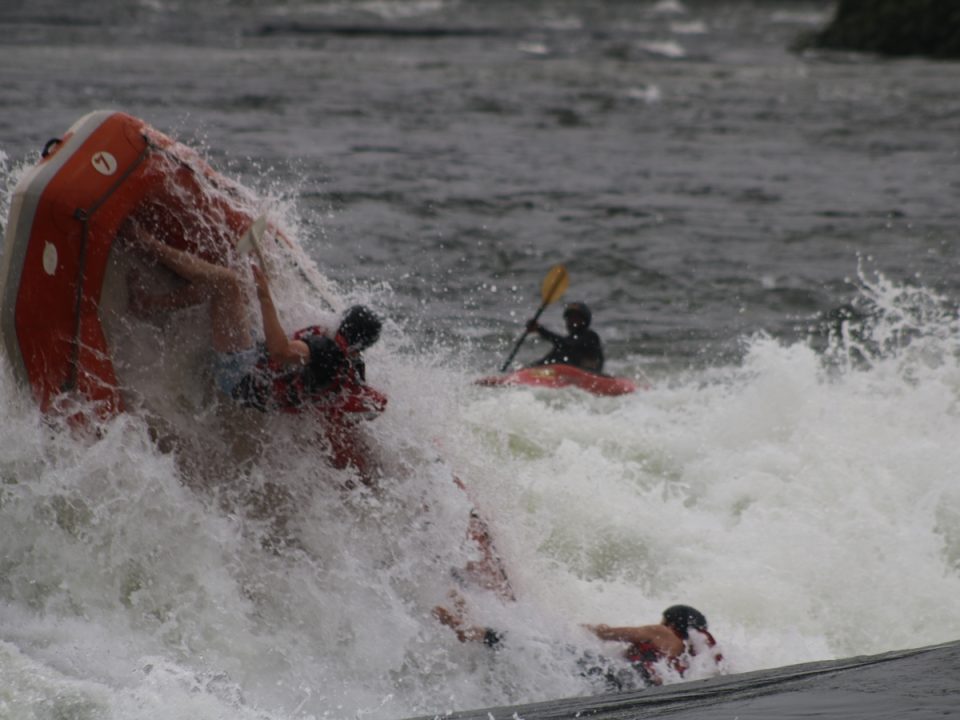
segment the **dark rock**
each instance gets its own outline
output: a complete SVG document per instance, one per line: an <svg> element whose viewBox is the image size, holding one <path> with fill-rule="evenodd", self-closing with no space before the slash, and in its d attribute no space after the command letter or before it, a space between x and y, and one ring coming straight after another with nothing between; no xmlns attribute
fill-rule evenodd
<svg viewBox="0 0 960 720"><path fill-rule="evenodd" d="M839 0L835 16L829 26L822 31L801 40L800 46L868 52L894 56L918 55L941 59L960 59L960 0Z"/></svg>

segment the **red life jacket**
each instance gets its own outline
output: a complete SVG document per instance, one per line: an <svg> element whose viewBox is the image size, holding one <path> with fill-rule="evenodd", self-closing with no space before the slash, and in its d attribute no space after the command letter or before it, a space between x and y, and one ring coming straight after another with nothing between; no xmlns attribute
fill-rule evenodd
<svg viewBox="0 0 960 720"><path fill-rule="evenodd" d="M696 657L698 653L698 649L692 638L689 637L684 639L684 651L682 655L671 660L671 665L682 677L689 668L689 664L686 659ZM719 651L713 652L716 646L716 642L711 633L705 629L690 628L689 632L694 632L699 633L703 640L700 648L713 653L713 657L714 663L719 667L723 659L723 655Z"/></svg>
<svg viewBox="0 0 960 720"><path fill-rule="evenodd" d="M635 643L628 647L624 656L649 683L659 685L663 682L656 667L666 660L668 665L682 677L690 666L686 659L697 655L697 649L689 638L684 638L671 626L671 631L683 641L684 649L680 655L671 658L656 645L650 642ZM701 633L707 648L713 648L717 645L712 635L706 629L700 630L691 627L689 631ZM717 651L714 655L714 662L719 666L724 657Z"/></svg>
<svg viewBox="0 0 960 720"><path fill-rule="evenodd" d="M333 341L347 360L335 373L330 382L321 388L310 390L305 380L304 368L291 369L269 358L268 353L263 352L241 393L240 401L263 410L272 409L290 413L298 413L310 410L317 410L331 419L338 420L346 413L376 415L383 411L387 402L386 396L365 384L362 378L362 358L349 350L346 340L338 334ZM292 339L306 341L314 337L327 338L321 326L310 326L295 332Z"/></svg>
<svg viewBox="0 0 960 720"><path fill-rule="evenodd" d="M659 666L669 657L658 646L651 642L632 643L624 653L625 658L648 684L659 685L663 682L659 674ZM668 663L681 675L683 671L677 667L677 658L671 658Z"/></svg>

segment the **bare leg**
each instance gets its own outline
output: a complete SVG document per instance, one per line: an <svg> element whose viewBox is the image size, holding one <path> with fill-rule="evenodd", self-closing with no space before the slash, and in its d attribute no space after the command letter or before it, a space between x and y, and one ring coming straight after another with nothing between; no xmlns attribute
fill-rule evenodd
<svg viewBox="0 0 960 720"><path fill-rule="evenodd" d="M512 602L516 599L506 570L494 547L488 526L476 510L471 510L468 528L468 537L474 541L482 553L482 559L478 561L471 561L466 564L465 569L467 576L483 588L493 591L503 600Z"/></svg>
<svg viewBox="0 0 960 720"><path fill-rule="evenodd" d="M230 268L205 261L201 258L162 243L135 223L130 221L124 229L125 236L172 271L192 284L210 301L211 344L217 352L236 352L250 348L254 345L247 306L247 296L242 279L238 272Z"/></svg>
<svg viewBox="0 0 960 720"><path fill-rule="evenodd" d="M505 601L512 601L516 599L505 567L497 552L487 523L475 508L470 511L467 535L476 545L482 556L480 560L468 562L464 568L466 578L484 588L492 591ZM452 481L469 496L466 486L455 474Z"/></svg>

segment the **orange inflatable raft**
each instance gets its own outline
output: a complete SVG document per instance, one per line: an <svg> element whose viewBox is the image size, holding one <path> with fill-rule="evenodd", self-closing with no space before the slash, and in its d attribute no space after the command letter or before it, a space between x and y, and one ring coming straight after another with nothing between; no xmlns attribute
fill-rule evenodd
<svg viewBox="0 0 960 720"><path fill-rule="evenodd" d="M167 242L184 247L184 237L197 239L191 249L211 258L224 251L254 220L238 190L215 173L196 153L127 114L100 110L80 118L63 137L47 142L41 161L20 180L13 194L0 265L0 337L16 378L30 386L42 410L49 411L60 398L72 396L95 402L97 415L108 416L122 409L117 381L97 308L111 248L123 221L131 215ZM211 194L206 187L214 183L229 190Z"/></svg>
<svg viewBox="0 0 960 720"><path fill-rule="evenodd" d="M62 410L68 416L107 418L125 408L101 315L101 297L111 252L123 222L130 217L165 243L199 254L212 262L222 262L257 215L257 199L251 192L215 172L194 150L163 135L139 119L119 112L97 111L80 118L63 136L46 144L40 162L25 174L14 190L0 262L0 340L17 379L31 388L43 412ZM323 412L336 425L346 425L350 413L369 413L371 403L341 396ZM386 399L370 387L363 389L378 400L380 410Z"/></svg>

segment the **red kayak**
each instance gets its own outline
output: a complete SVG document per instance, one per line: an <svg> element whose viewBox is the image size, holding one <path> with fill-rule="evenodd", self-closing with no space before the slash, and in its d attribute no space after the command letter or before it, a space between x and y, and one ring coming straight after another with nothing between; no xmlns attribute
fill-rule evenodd
<svg viewBox="0 0 960 720"><path fill-rule="evenodd" d="M560 364L552 364L521 369L508 374L482 378L475 383L484 386L508 386L519 385L554 388L576 387L599 396L617 396L635 392L639 386L631 379L594 373L570 365Z"/></svg>

